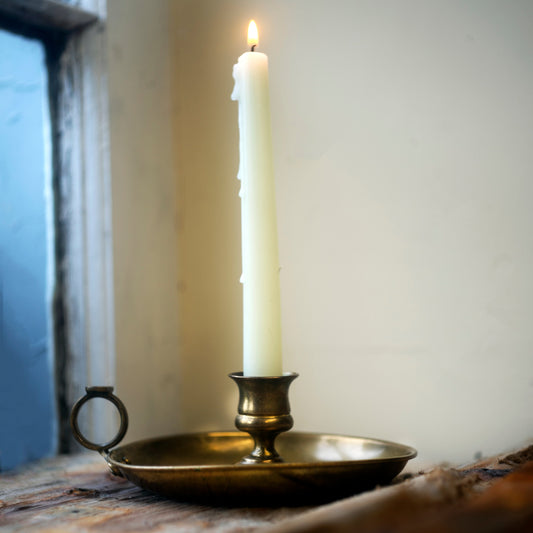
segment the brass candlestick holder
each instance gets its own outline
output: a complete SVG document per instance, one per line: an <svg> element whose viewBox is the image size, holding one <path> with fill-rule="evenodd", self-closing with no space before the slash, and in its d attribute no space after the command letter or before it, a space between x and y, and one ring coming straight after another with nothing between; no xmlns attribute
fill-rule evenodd
<svg viewBox="0 0 533 533"><path fill-rule="evenodd" d="M74 437L84 446L102 454L113 474L124 477L140 487L174 499L220 505L243 506L306 505L331 501L390 482L417 453L413 448L383 440L349 436L289 431L293 425L288 396L289 386L299 374L291 373L269 377L245 377L240 371L229 375L239 387L238 413L234 422L241 432L207 432L177 435L139 441L114 448L122 439L127 428L127 412L122 402L114 395L112 387L88 387L85 394L72 408L71 421ZM106 399L114 404L120 413L121 423L117 436L104 444L94 443L82 436L78 423L78 414L83 404L96 397Z"/></svg>
<svg viewBox="0 0 533 533"><path fill-rule="evenodd" d="M241 460L241 464L263 464L283 462L283 460L275 448L274 441L279 434L290 430L293 426L293 419L290 413L290 406L288 396L288 391L291 383L299 375L295 373L287 373L281 376L255 377L245 377L242 372L229 374L229 377L235 381L239 389L238 414L235 419L235 426L241 431L249 433L254 441L254 448L252 452Z"/></svg>

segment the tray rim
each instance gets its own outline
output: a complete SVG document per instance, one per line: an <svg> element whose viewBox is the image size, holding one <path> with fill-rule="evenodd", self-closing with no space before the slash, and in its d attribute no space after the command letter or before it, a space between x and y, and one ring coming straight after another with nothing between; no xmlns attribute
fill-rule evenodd
<svg viewBox="0 0 533 533"><path fill-rule="evenodd" d="M370 437L355 436L337 433L330 433L299 431L292 431L281 437L288 438L292 435L308 437L328 437L350 439L371 442L387 446L401 448L405 452L389 457L380 457L364 459L339 460L333 461L288 462L260 464L215 464L167 465L145 465L117 460L112 456L131 446L148 444L180 437L236 437L249 440L251 436L238 431L220 431L205 431L171 434L158 437L143 439L121 445L108 451L106 455L106 461L117 468L122 469L129 469L167 472L217 470L215 471L240 470L247 471L266 468L276 470L291 469L330 468L400 462L414 459L417 455L417 450L410 446L387 440Z"/></svg>

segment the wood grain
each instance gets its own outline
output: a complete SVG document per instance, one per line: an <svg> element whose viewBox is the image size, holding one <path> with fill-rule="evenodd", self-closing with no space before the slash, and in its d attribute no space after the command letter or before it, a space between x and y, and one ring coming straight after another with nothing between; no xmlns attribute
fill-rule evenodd
<svg viewBox="0 0 533 533"><path fill-rule="evenodd" d="M133 532L189 533L209 531L228 532L311 533L315 532L356 533L515 533L533 531L533 446L515 453L491 458L463 468L435 468L428 472L403 476L392 485L316 508L218 508L172 501L148 493L120 478L111 475L100 457L86 454L77 455L38 462L21 472L0 476L0 532Z"/></svg>
<svg viewBox="0 0 533 533"><path fill-rule="evenodd" d="M0 532L28 532L43 531L66 532L135 532L182 532L209 531L248 532L301 513L304 509L292 508L216 508L171 501L146 492L125 480L111 475L100 457L83 454L39 462L16 474L2 475L0 479Z"/></svg>
<svg viewBox="0 0 533 533"><path fill-rule="evenodd" d="M519 452L489 459L461 469L437 468L399 484L365 493L304 514L300 517L290 518L268 529L269 533L353 533L469 533L516 533L533 531L533 450L533 446Z"/></svg>

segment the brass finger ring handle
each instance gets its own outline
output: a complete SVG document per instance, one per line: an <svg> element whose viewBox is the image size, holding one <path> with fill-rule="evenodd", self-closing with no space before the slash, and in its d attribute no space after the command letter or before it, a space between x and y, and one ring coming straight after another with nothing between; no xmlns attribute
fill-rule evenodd
<svg viewBox="0 0 533 533"><path fill-rule="evenodd" d="M101 453L105 453L120 442L123 438L127 431L128 425L128 415L125 407L121 400L113 394L113 387L86 387L86 394L76 402L72 409L70 417L70 423L74 436L78 442L86 448L97 451ZM113 439L106 443L102 444L93 443L84 437L81 432L78 423L78 417L80 409L85 403L94 398L102 398L107 400L114 404L119 411L120 419L120 427L117 434Z"/></svg>

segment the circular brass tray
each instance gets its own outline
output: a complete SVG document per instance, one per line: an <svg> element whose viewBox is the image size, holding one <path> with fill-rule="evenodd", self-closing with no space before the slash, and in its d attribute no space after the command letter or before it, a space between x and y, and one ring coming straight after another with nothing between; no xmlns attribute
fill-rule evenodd
<svg viewBox="0 0 533 533"><path fill-rule="evenodd" d="M298 432L290 432L279 436L276 445L285 462L268 464L237 464L253 445L251 437L240 432L211 432L179 435L140 441L118 447L107 453L105 457L112 471L145 489L174 499L224 505L268 506L273 505L302 505L332 501L390 482L417 453L413 448L391 442L369 438Z"/></svg>

